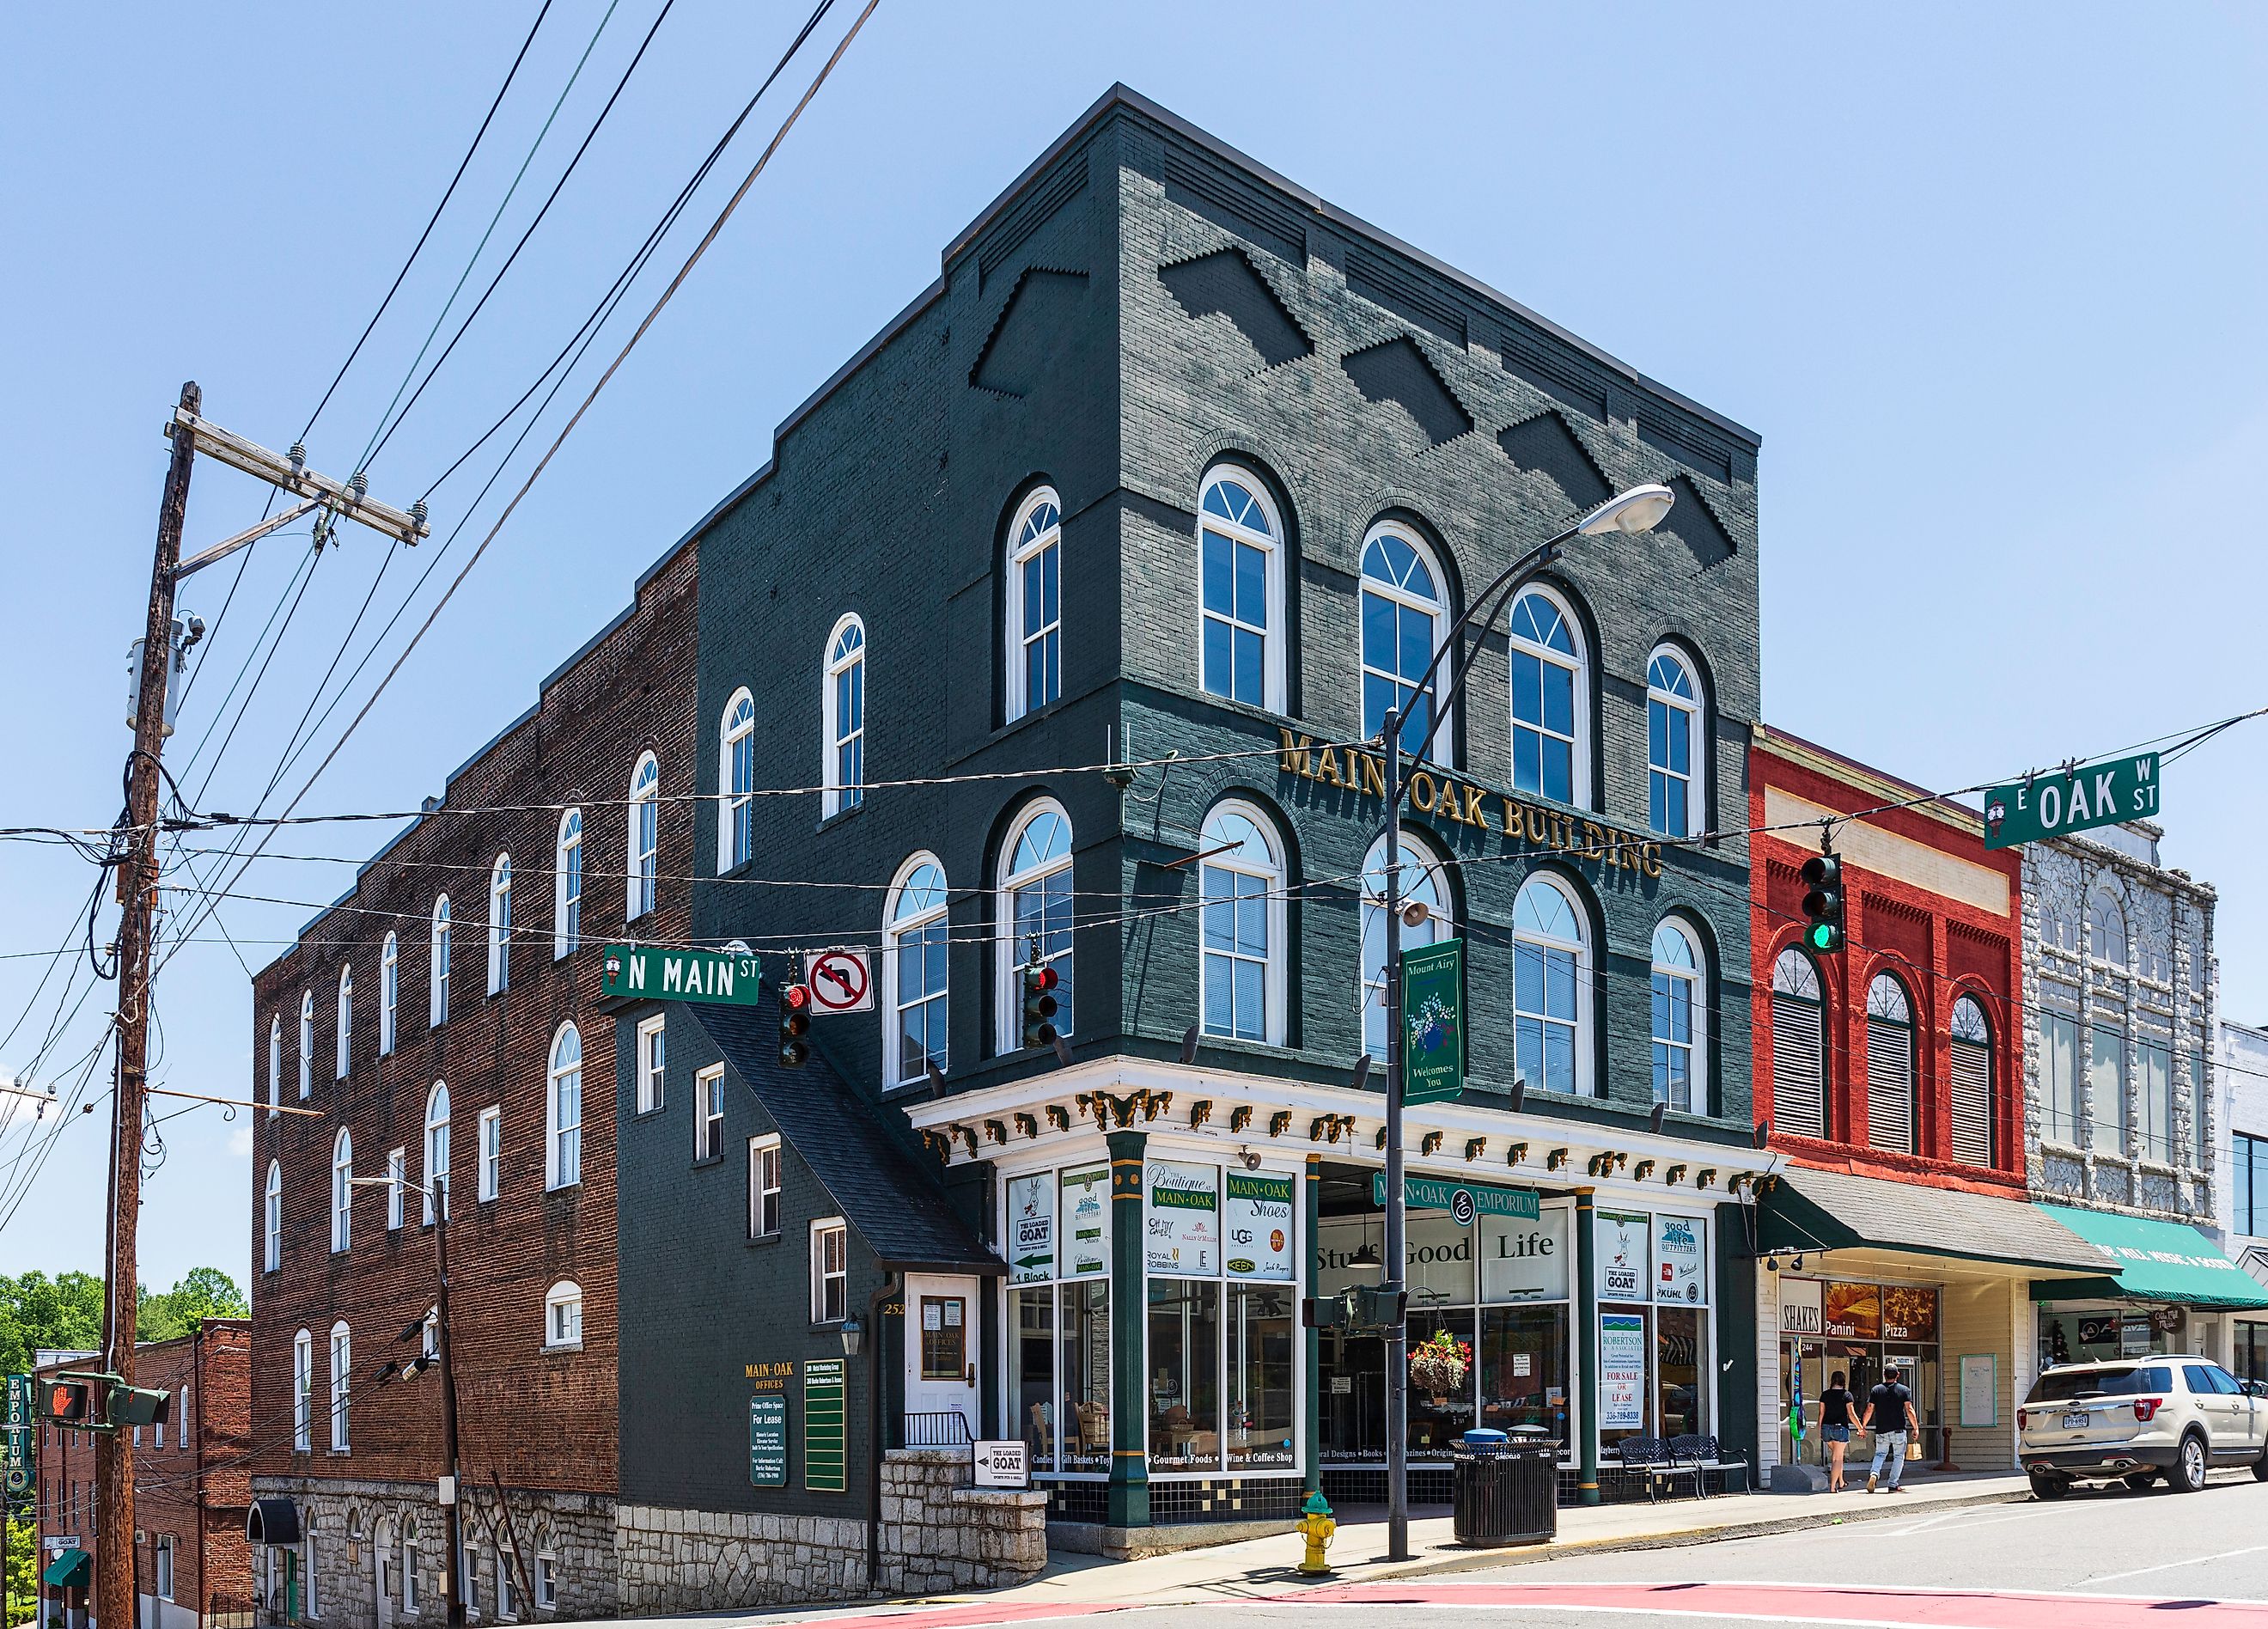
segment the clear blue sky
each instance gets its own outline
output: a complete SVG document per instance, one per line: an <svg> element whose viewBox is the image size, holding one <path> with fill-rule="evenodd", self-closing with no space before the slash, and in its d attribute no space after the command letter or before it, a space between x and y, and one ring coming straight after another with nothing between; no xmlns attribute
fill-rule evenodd
<svg viewBox="0 0 2268 1629"><path fill-rule="evenodd" d="M306 804L325 810L409 807L534 698L536 681L626 602L634 576L769 453L771 427L936 274L939 247L1113 80L1121 78L1327 198L1484 279L1661 380L1761 431L1766 718L1911 779L1943 787L2109 749L2259 704L2261 474L2268 463L2267 13L2250 7L1472 5L1280 4L884 4L737 218ZM210 416L280 449L297 433L431 210L534 15L513 4L47 8L19 14L0 66L0 550L7 616L0 822L103 825L119 807L126 643L139 630L165 449L158 432L181 380L201 381ZM551 356L801 19L784 5L680 0L588 156L458 354L371 469L379 496L413 498ZM377 569L380 546L359 534L324 560L226 752L190 757L306 545L285 537L257 549L170 752L199 806L243 810L256 799ZM404 295L308 441L317 468L349 471L604 10L604 0L557 0L512 95ZM2268 1018L2268 862L2256 832L2267 719L2188 757L2167 775L2167 859L2220 886L2222 989L2231 1015ZM206 1108L168 1123L143 1216L144 1279L162 1286L207 1263L246 1277L253 1220L247 1123ZM168 969L159 999L163 1084L230 1096L254 1089L249 987L238 953L209 925ZM99 1264L106 1108L57 1137L31 1195L0 1227L0 1272ZM534 210L652 18L659 0L622 0L468 288L475 291ZM64 940L92 873L63 851L0 844L0 952L44 952ZM254 968L347 883L346 866L279 859L248 880L221 918ZM40 1053L61 973L0 1057L43 1082L94 1044L109 985ZM263 490L210 465L195 477L188 540L214 542L259 515ZM291 833L283 852L361 856L383 835L369 828ZM25 1009L44 962L0 960L0 1028ZM407 623L298 770L312 768L402 640ZM478 486L460 478L435 495L438 539ZM0 1183L21 1175L22 1124L0 1131ZM226 571L196 581L183 603L214 618ZM389 571L379 614L423 561Z"/></svg>

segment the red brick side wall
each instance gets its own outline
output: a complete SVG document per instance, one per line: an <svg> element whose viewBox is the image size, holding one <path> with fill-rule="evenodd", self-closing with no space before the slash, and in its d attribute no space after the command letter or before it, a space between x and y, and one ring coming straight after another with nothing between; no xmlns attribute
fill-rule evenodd
<svg viewBox="0 0 2268 1629"><path fill-rule="evenodd" d="M330 1190L335 1136L350 1131L355 1176L385 1176L390 1150L402 1148L409 1181L422 1182L425 1106L437 1080L449 1087L452 1331L466 1478L524 1488L612 1494L616 1484L615 1026L600 1009L600 945L626 935L627 794L636 762L651 748L660 765L658 909L629 925L644 940L680 943L687 933L693 856L696 552L688 548L658 568L627 615L545 687L538 706L451 780L444 802L453 808L577 805L584 809L582 947L561 960L552 955L556 807L427 816L361 871L351 890L255 980L253 1095L265 1098L269 1021L283 1020L283 1102L320 1110L317 1119L255 1111L251 1418L255 1474L430 1481L443 1465L439 1375L379 1383L376 1370L417 1356L420 1342L400 1338L436 1301L435 1238L415 1191L405 1191L402 1227L389 1232L383 1187L355 1190L350 1249L331 1250ZM583 1044L581 1182L546 1191L548 1064L556 1033L572 1020ZM509 990L488 995L489 881L494 859L512 855L512 940ZM447 1022L429 1028L430 919L437 894L451 896L453 935ZM350 1324L350 1449L329 1449L330 1334L337 1319ZM545 1294L559 1280L574 1280L584 1295L581 1350L545 1351ZM309 1454L293 1451L293 1341L303 1328L313 1344ZM494 1104L503 1112L500 1197L478 1200L479 1116ZM381 946L389 927L400 936L396 1047L380 1058ZM281 1163L284 1221L280 1270L265 1272L263 1188L271 1159ZM335 1006L342 962L353 973L350 1073L335 1079ZM298 1102L298 1013L303 991L316 997L312 1093Z"/></svg>
<svg viewBox="0 0 2268 1629"><path fill-rule="evenodd" d="M1771 1145L1797 1162L2021 1198L2024 1185L2021 865L2015 850L1987 851L1982 840L1918 809L1873 814L1867 823L2004 875L2008 883L2009 914L2002 916L1845 861L1846 949L1818 959L1826 1006L1829 1139L1771 1134ZM1753 844L1754 1064L1756 1113L1772 1116L1771 975L1780 951L1799 942L1804 923L1800 866L1819 849L1814 832L1761 833ZM1915 1156L1867 1147L1866 993L1875 975L1887 969L1898 974L1912 1001L1919 1084ZM1953 1161L1950 1137L1950 1022L1954 1004L1964 993L1977 998L1990 1023L1994 1057L1994 1170ZM1765 791L1771 786L1835 811L1873 809L1887 800L1879 786L1778 754L1762 743L1750 749L1750 823L1765 824Z"/></svg>

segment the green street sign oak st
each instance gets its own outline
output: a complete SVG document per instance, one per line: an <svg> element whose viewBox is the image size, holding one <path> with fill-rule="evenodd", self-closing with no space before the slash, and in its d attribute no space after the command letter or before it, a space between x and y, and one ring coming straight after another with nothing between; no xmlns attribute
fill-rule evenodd
<svg viewBox="0 0 2268 1629"><path fill-rule="evenodd" d="M1987 849L2000 849L2139 818L2155 818L2160 813L2160 755L2151 751L2119 759L2044 772L2014 785L1991 789L1984 800Z"/></svg>
<svg viewBox="0 0 2268 1629"><path fill-rule="evenodd" d="M1462 940L1454 938L1403 953L1401 982L1403 1034L1403 1100L1409 1105L1454 1100L1462 1095L1465 1069L1465 1036L1463 1022Z"/></svg>
<svg viewBox="0 0 2268 1629"><path fill-rule="evenodd" d="M752 953L726 953L611 944L604 949L602 993L608 998L654 999L753 1006L759 1000L759 958Z"/></svg>

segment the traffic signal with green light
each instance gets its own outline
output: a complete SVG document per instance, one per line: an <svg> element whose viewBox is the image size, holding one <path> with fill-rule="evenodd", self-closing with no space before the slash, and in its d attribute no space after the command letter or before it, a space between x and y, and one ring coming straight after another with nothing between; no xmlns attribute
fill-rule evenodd
<svg viewBox="0 0 2268 1629"><path fill-rule="evenodd" d="M1806 861L1800 874L1808 889L1801 906L1807 919L1804 944L1815 954L1839 953L1845 943L1845 899L1839 856L1824 852Z"/></svg>
<svg viewBox="0 0 2268 1629"><path fill-rule="evenodd" d="M785 1067L801 1067L806 1063L809 1050L805 1037L810 1027L810 992L807 986L800 984L783 984L779 992L779 1061Z"/></svg>
<svg viewBox="0 0 2268 1629"><path fill-rule="evenodd" d="M1058 1001L1054 992L1060 980L1057 971L1052 965L1027 965L1022 969L1021 1043L1026 1049L1052 1045L1057 1033L1051 1021L1058 1010Z"/></svg>

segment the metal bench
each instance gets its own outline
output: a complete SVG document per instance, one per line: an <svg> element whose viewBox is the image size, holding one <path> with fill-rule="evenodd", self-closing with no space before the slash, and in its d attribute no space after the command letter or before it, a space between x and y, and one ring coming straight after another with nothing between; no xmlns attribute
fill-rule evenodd
<svg viewBox="0 0 2268 1629"><path fill-rule="evenodd" d="M1646 1479L1650 1502L1656 1501L1662 1483L1675 1483L1681 1478L1691 1478L1695 1498L1703 1497L1702 1471L1697 1464L1680 1463L1672 1454L1669 1443L1660 1438L1633 1437L1625 1439L1616 1447L1624 1473L1639 1477Z"/></svg>
<svg viewBox="0 0 2268 1629"><path fill-rule="evenodd" d="M1707 1473L1726 1472L1737 1469L1741 1474L1741 1492L1746 1493L1750 1487L1749 1467L1745 1457L1725 1458L1719 1441L1715 1435L1693 1434L1678 1435L1668 1441L1666 1448L1671 1459L1697 1471L1697 1487L1703 1497L1708 1496Z"/></svg>

